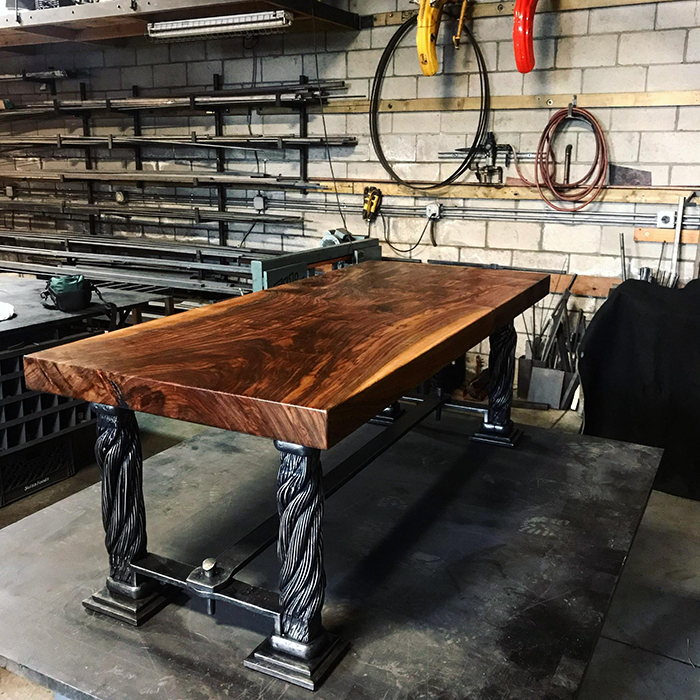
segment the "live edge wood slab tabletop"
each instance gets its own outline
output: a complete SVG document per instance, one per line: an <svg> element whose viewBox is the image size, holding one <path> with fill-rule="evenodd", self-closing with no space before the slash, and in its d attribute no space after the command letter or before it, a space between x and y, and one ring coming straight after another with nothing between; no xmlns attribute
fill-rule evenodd
<svg viewBox="0 0 700 700"><path fill-rule="evenodd" d="M25 373L29 388L95 402L325 449L335 444L402 395L523 312L549 293L549 276L540 273L380 261L367 262L26 356Z"/></svg>

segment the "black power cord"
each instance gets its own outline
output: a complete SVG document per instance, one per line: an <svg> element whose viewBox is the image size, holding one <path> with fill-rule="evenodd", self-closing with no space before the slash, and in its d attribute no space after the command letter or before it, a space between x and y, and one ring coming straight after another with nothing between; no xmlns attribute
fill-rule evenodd
<svg viewBox="0 0 700 700"><path fill-rule="evenodd" d="M380 212L380 216L382 220L384 237L386 243L393 251L401 255L408 254L418 248L422 241L428 228L430 227L431 235L431 240L435 246L433 227L435 219L428 219L418 239L415 243L404 249L396 247L390 240L389 232L389 228L383 213Z"/></svg>
<svg viewBox="0 0 700 700"><path fill-rule="evenodd" d="M463 28L474 50L479 72L481 100L479 121L472 144L463 161L451 175L441 182L425 185L405 180L397 174L387 159L380 141L379 124L379 110L383 85L387 68L399 44L404 37L417 23L417 14L404 22L390 39L380 59L374 78L370 100L369 116L371 141L380 163L393 180L405 186L420 190L432 190L441 188L452 184L466 172L484 144L486 138L490 111L490 92L487 69L483 55L471 31L465 24Z"/></svg>

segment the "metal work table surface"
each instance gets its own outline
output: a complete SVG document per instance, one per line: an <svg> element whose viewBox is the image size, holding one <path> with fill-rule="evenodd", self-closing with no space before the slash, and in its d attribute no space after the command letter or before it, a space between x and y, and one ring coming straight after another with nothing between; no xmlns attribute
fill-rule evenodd
<svg viewBox="0 0 700 700"><path fill-rule="evenodd" d="M0 335L11 332L16 332L31 328L33 330L40 327L73 323L82 319L105 314L104 306L93 292L92 303L85 309L75 312L66 312L44 308L40 295L46 286L46 281L34 279L13 277L0 275L0 300L12 304L15 308L16 316L0 323ZM162 299L164 295L109 288L100 290L107 302L115 304L120 311L144 305L150 302ZM60 274L60 268L56 268L56 274Z"/></svg>
<svg viewBox="0 0 700 700"><path fill-rule="evenodd" d="M516 451L466 441L478 424L473 418L446 412L441 423L431 418L405 436L330 500L325 525L328 583L324 616L327 627L353 643L347 656L314 696L326 700L494 700L508 697L523 700L562 700L574 697L591 656L620 573L647 501L661 452L653 448L530 428ZM86 613L80 602L105 579L99 486L94 486L0 531L0 664L42 683L72 700L132 700L137 697L161 697L170 700L212 700L222 698L309 700L310 692L244 668L240 662L268 630L241 611L220 604L214 619L206 617L204 600L194 597L184 606L171 605L138 629ZM197 562L244 534L274 503L278 454L269 440L208 428L204 433L145 462L145 492L149 517L149 549L186 562ZM278 566L272 547L245 569L240 577L257 585L276 586ZM366 425L327 453L326 470L382 428Z"/></svg>

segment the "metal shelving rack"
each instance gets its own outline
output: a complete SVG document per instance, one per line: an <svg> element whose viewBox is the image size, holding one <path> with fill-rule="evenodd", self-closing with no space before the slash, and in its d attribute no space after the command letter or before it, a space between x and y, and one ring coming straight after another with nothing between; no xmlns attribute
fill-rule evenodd
<svg viewBox="0 0 700 700"><path fill-rule="evenodd" d="M138 86L132 86L132 97L88 99L86 84L80 83L80 99L52 99L0 111L0 121L37 116L62 115L80 118L83 133L79 136L58 134L54 137L0 137L0 148L14 150L24 148L78 148L84 152L84 170L60 170L2 171L0 179L12 183L56 182L55 202L42 202L41 213L53 212L55 216L76 218L87 222L87 231L92 237L98 233L98 224L108 215L113 226L119 217L136 222L139 216L154 217L173 215L173 211L134 211L125 198L116 206L106 207L100 187L106 185L112 188L134 188L142 192L147 188L186 186L209 189L212 193L216 216L210 209L198 208L177 212L197 226L205 222L216 223L219 245L227 246L231 222L250 221L252 211L247 214L228 210L228 189L251 190L294 190L304 193L322 186L308 181L308 154L311 147L347 147L358 143L355 137L308 137L308 106L330 99L345 86L343 81L323 81L311 83L302 75L296 84L265 85L224 91L221 75L213 75L211 91L153 97L141 97ZM249 109L269 107L296 114L299 120L298 136L232 138L224 134L224 114L231 109ZM299 151L299 178L278 177L228 170L227 155L232 150L279 150L289 148ZM172 147L174 152L195 147L215 150L215 171L143 171L142 148L147 145ZM202 113L211 115L214 121L214 135L199 136L195 133L174 137L142 136L141 115L145 110L155 115L174 113ZM102 112L121 115L133 121L133 136L94 136L93 116ZM133 151L135 171L107 171L97 166L96 152L98 148L112 150L125 148ZM34 198L30 196L6 203L5 210L30 211ZM302 224L299 216L294 222L258 212L254 221L262 223ZM83 183L82 201L76 201L75 191L62 191L62 183ZM16 188L11 188L11 201L17 197Z"/></svg>
<svg viewBox="0 0 700 700"><path fill-rule="evenodd" d="M313 273L316 266L338 266L382 257L378 239L364 239L292 253L272 252L228 247L146 243L124 238L74 237L0 230L0 252L5 251L17 257L14 261L0 260L0 270L46 276L60 272L64 274L83 274L93 281L119 282L156 285L186 296L215 299L240 295L276 285L292 274L295 280Z"/></svg>

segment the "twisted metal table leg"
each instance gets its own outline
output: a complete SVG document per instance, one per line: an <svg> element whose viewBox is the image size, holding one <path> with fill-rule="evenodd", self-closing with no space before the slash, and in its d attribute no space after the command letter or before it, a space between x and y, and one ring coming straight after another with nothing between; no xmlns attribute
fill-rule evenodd
<svg viewBox="0 0 700 700"><path fill-rule="evenodd" d="M511 418L511 409L513 393L513 383L515 371L515 351L517 339L517 335L512 321L495 331L490 337L489 374L489 405L487 414L482 425L472 440L512 447L521 435L521 431L515 427Z"/></svg>
<svg viewBox="0 0 700 700"><path fill-rule="evenodd" d="M275 444L281 455L277 487L277 499L279 518L278 557L280 561L280 598L281 616L279 630L257 648L245 662L245 666L314 690L348 647L348 643L325 631L321 621L321 612L324 600L326 581L323 559L322 523L324 507L320 450L277 440Z"/></svg>
<svg viewBox="0 0 700 700"><path fill-rule="evenodd" d="M136 588L135 574L131 571L130 563L146 554L147 544L145 504L143 494L143 466L140 439L136 419L133 411L102 405L93 405L96 414L98 435L95 447L95 456L102 478L102 518L105 531L105 544L109 554L110 568L109 587L119 593L126 593L127 588Z"/></svg>
<svg viewBox="0 0 700 700"><path fill-rule="evenodd" d="M143 493L143 462L137 422L132 410L92 403L92 410L97 414L97 438L95 446L95 456L102 478L102 517L110 569L105 588L84 602L86 608L138 625L166 604L153 581L139 577L131 568L131 563L144 556L147 551L146 517Z"/></svg>
<svg viewBox="0 0 700 700"><path fill-rule="evenodd" d="M307 644L313 641L322 633L321 616L326 584L323 557L322 519L324 510L320 450L281 442L275 444L281 454L281 462L278 475L277 498L280 523L277 552L281 564L280 577L280 601L282 609L281 632L284 637Z"/></svg>

